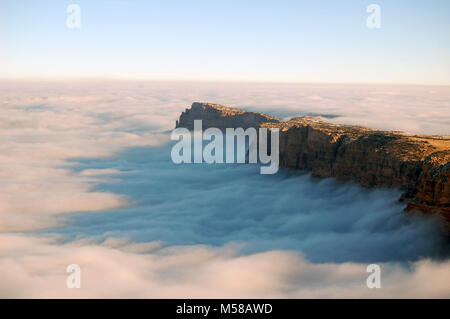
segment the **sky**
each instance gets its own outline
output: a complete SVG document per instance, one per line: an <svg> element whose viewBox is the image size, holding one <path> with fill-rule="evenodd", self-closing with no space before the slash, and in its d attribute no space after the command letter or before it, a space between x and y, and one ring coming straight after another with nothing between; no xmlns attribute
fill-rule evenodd
<svg viewBox="0 0 450 319"><path fill-rule="evenodd" d="M58 79L86 78L224 81L333 83L361 83L450 85L450 2L446 0L419 1L415 0L383 1L332 0L314 1L198 1L123 1L101 0L94 1L0 0L0 78L13 79L45 78ZM377 3L381 9L381 29L369 29L366 24L368 5ZM73 3L80 5L80 29L67 28L67 6Z"/></svg>

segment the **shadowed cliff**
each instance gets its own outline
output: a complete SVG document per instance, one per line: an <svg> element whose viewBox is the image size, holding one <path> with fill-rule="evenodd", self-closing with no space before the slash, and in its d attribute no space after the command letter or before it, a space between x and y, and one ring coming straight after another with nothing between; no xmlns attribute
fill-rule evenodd
<svg viewBox="0 0 450 319"><path fill-rule="evenodd" d="M357 126L331 124L314 117L297 117L285 122L275 117L260 113L249 112L214 104L194 102L191 108L182 113L175 126L193 129L193 121L197 119L203 120L203 128L216 127L221 129L241 127L245 129L249 127L280 128L280 165L284 167L311 171L313 176L322 177L333 177L341 181L352 180L366 187L395 187L405 190L400 200L408 200L407 211L417 210L426 213L440 214L446 221L450 223L450 137L412 135L400 132L379 131Z"/></svg>

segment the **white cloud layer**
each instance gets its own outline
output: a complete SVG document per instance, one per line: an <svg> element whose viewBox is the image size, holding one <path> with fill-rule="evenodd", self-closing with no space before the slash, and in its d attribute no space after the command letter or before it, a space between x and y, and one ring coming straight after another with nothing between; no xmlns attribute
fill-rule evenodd
<svg viewBox="0 0 450 319"><path fill-rule="evenodd" d="M285 117L306 114L320 114L330 117L329 121L371 126L375 128L404 130L414 133L449 134L450 120L448 116L450 91L449 87L353 86L198 83L114 82L57 83L45 82L12 82L0 83L0 222L0 267L2 274L0 297L281 297L450 297L450 261L419 260L411 264L410 272L404 266L389 262L383 263L383 289L370 291L365 285L365 264L351 263L312 264L296 252L273 250L243 255L231 244L218 248L201 245L162 247L156 242L132 243L110 238L103 243L88 239L62 244L60 238L23 232L64 226L68 213L119 209L134 203L126 196L98 189L99 183L118 182L122 172L113 168L90 168L80 172L74 171L74 158L97 157L112 157L127 147L160 145L167 142L167 135L160 133L172 128L180 112L194 101L207 101L262 111ZM83 271L83 289L71 291L65 287L65 267L72 263L79 263Z"/></svg>
<svg viewBox="0 0 450 319"><path fill-rule="evenodd" d="M365 282L369 275L366 271L367 264L349 263L311 264L298 253L286 251L270 251L248 255L240 255L237 247L232 244L218 249L205 246L175 246L161 249L158 243L135 244L122 240L110 240L101 244L94 242L73 242L62 245L53 237L35 237L13 234L0 234L0 266L2 273L0 284L0 297L21 298L86 298L102 297L107 298L218 298L355 298L359 297L370 298L450 298L449 271L450 261L439 262L426 259L410 264L410 271L394 263L381 263L381 289L368 289ZM76 262L81 268L81 289L66 289L66 267Z"/></svg>

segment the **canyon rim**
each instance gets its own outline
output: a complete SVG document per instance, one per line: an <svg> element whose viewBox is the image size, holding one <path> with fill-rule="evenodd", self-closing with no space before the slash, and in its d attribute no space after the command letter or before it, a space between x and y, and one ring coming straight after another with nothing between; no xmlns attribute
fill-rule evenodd
<svg viewBox="0 0 450 319"><path fill-rule="evenodd" d="M443 218L445 225L450 226L450 137L407 134L403 132L374 130L359 126L330 124L317 117L294 117L286 121L263 113L250 112L217 104L194 102L190 108L185 110L176 122L176 128L186 128L193 131L195 120L203 120L203 129L216 128L224 131L228 128L275 128L280 130L279 153L281 167L310 171L313 176L323 178L332 177L342 181L350 180L367 187L401 188L404 192L400 199L407 202L406 210L411 212L418 211L428 214L437 214Z"/></svg>

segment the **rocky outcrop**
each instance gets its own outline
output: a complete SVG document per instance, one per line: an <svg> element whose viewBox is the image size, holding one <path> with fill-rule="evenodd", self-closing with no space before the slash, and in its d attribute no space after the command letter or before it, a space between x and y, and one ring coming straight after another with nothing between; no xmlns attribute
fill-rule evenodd
<svg viewBox="0 0 450 319"><path fill-rule="evenodd" d="M284 167L311 171L313 176L322 177L333 177L339 180L351 180L368 187L396 187L405 191L401 198L408 201L407 210L417 210L427 213L438 213L450 223L450 137L412 135L400 132L378 131L356 126L331 124L314 117L300 117L284 122L277 118L261 113L255 113L208 103L194 103L191 109L185 110L177 123L177 127L193 128L193 119L203 119L203 128L214 127L224 129L228 127L233 128L263 127L280 129L280 165Z"/></svg>
<svg viewBox="0 0 450 319"><path fill-rule="evenodd" d="M236 128L240 127L246 129L250 127L259 127L261 124L269 122L279 123L281 120L275 117L261 113L247 112L239 109L231 108L215 104L203 103L194 102L190 109L186 109L181 115L179 119L176 123L176 127L183 127L193 131L194 126L194 120L198 119L202 120L203 128L214 127L224 130L226 128Z"/></svg>

